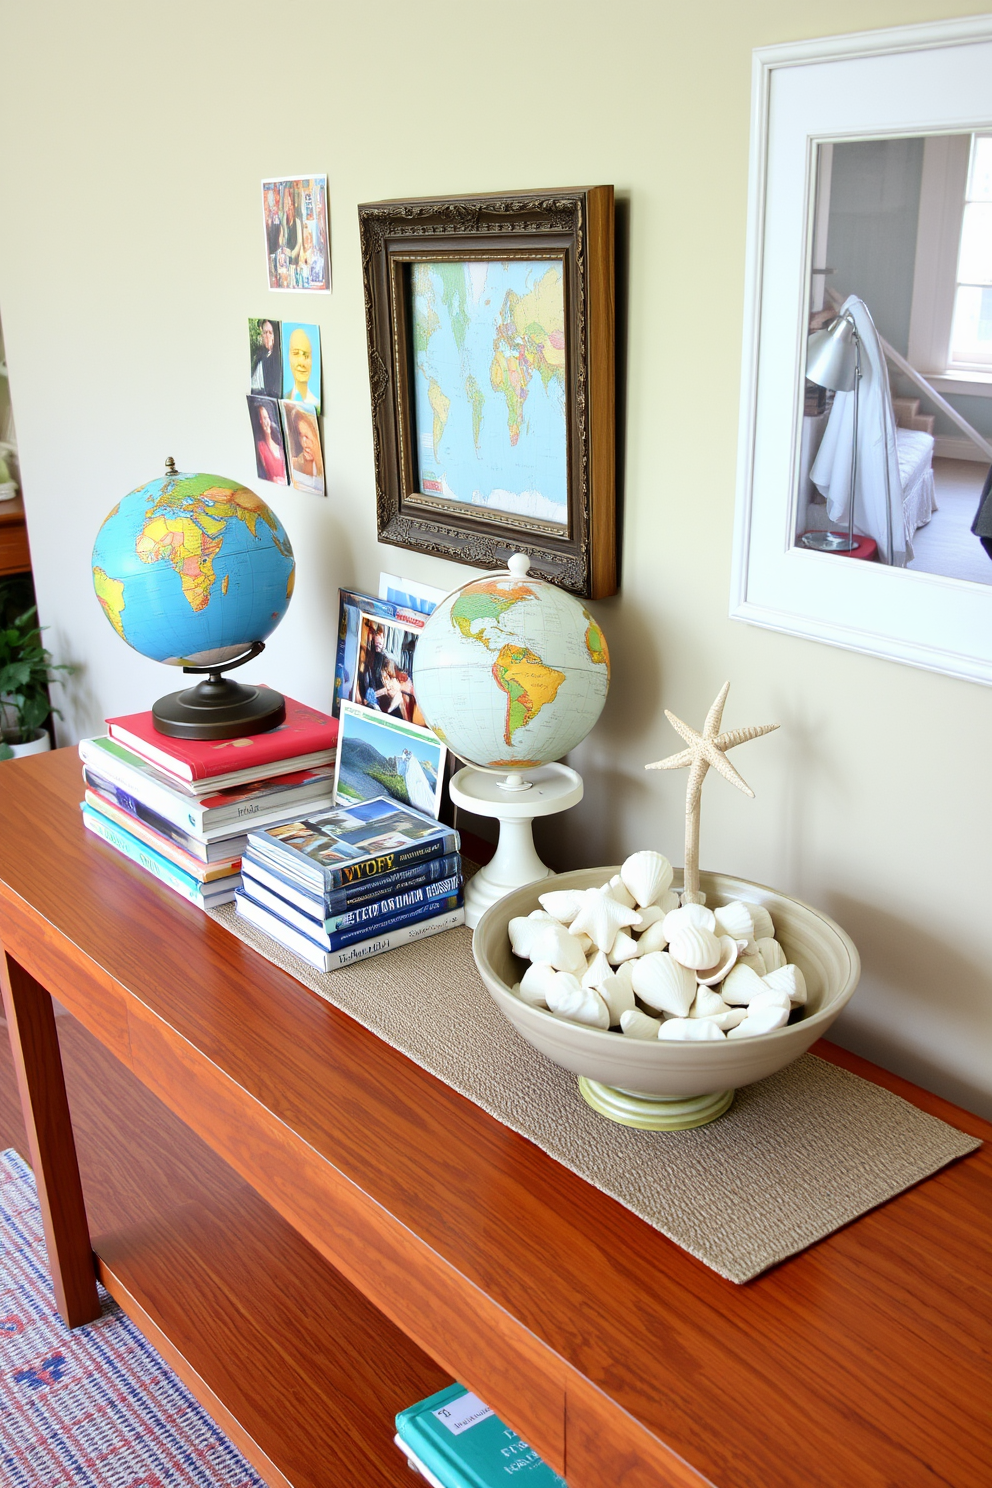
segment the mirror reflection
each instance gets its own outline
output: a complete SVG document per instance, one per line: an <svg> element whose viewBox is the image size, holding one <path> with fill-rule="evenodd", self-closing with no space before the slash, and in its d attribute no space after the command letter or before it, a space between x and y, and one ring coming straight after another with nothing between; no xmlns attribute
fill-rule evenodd
<svg viewBox="0 0 992 1488"><path fill-rule="evenodd" d="M821 143L817 148L815 201L809 247L810 299L798 475L796 543L842 556L992 585L992 130L949 135Z"/></svg>

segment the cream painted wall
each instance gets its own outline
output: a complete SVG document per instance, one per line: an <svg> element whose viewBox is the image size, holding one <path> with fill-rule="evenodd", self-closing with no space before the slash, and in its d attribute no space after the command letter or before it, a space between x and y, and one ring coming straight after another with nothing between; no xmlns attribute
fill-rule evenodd
<svg viewBox="0 0 992 1488"><path fill-rule="evenodd" d="M603 720L572 760L586 777L585 803L555 826L546 847L562 866L608 862L649 843L680 861L683 778L642 769L678 746L662 708L698 723L725 676L733 679L727 725L778 718L783 729L734 756L758 797L750 802L715 777L706 785L702 864L776 885L825 907L851 931L865 959L863 986L837 1032L841 1041L969 1106L992 1113L990 942L990 693L976 686L728 621L741 336L751 48L802 36L933 19L983 8L925 0L837 0L827 15L777 0L702 5L535 1L510 13L466 0L313 6L291 13L252 1L37 3L4 7L4 84L0 94L0 289L40 606L53 650L83 667L66 703L65 741L97 728L105 713L145 707L175 679L127 649L105 623L90 588L88 556L99 520L123 493L156 473L164 457L256 483L245 404L247 315L310 312L322 325L328 500L271 492L301 561L294 605L257 671L311 704L328 702L338 584L374 585L381 565L442 585L462 581L465 569L377 545L356 202L386 197L614 182L630 218L623 593L596 606L615 657L614 685ZM325 298L273 296L265 290L258 202L261 175L325 169L329 176L334 292Z"/></svg>

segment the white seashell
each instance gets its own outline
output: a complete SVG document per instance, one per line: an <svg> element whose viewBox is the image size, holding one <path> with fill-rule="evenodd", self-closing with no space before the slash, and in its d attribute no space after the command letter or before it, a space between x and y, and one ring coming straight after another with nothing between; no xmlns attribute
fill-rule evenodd
<svg viewBox="0 0 992 1488"><path fill-rule="evenodd" d="M566 1020L606 1030L609 1026L609 1015L605 1002L594 988L583 988L576 978L570 975L559 975L554 986L549 988L548 1007L555 1015Z"/></svg>
<svg viewBox="0 0 992 1488"><path fill-rule="evenodd" d="M721 947L719 939L710 931L691 925L681 928L674 936L668 928L672 915L663 922L669 935L668 953L681 964L695 971L701 968L711 968L719 962L721 955ZM696 909L700 906L689 906Z"/></svg>
<svg viewBox="0 0 992 1488"><path fill-rule="evenodd" d="M764 976L767 970L764 959L757 947L756 942L750 941L744 951L739 954L737 964L747 966L760 976Z"/></svg>
<svg viewBox="0 0 992 1488"><path fill-rule="evenodd" d="M606 977L597 989L605 1002L610 1016L610 1026L617 1026L621 1021L622 1014L635 1008L634 994L628 979L622 978L618 975L611 975Z"/></svg>
<svg viewBox="0 0 992 1488"><path fill-rule="evenodd" d="M696 970L696 980L700 985L710 987L723 980L736 962L738 955L738 942L729 936L719 936L719 943L721 954L717 964L709 969Z"/></svg>
<svg viewBox="0 0 992 1488"><path fill-rule="evenodd" d="M799 967L790 963L767 973L763 980L766 987L787 992L793 1006L805 1005L807 1001L807 988L804 976Z"/></svg>
<svg viewBox="0 0 992 1488"><path fill-rule="evenodd" d="M689 1018L705 1018L724 1015L728 1010L728 1005L720 995L707 986L701 985L698 989L695 999L688 1014Z"/></svg>
<svg viewBox="0 0 992 1488"><path fill-rule="evenodd" d="M661 1020L653 1018L638 1009L634 1008L623 1011L620 1020L620 1024L623 1034L629 1037L645 1040L653 1040L657 1038L662 1024Z"/></svg>
<svg viewBox="0 0 992 1488"><path fill-rule="evenodd" d="M748 1017L760 1009L771 1007L783 1008L787 1013L791 1012L792 1005L787 991L781 988L776 988L765 986L764 990L756 994L747 1006Z"/></svg>
<svg viewBox="0 0 992 1488"><path fill-rule="evenodd" d="M579 944L586 959L595 948L592 939L586 933L581 933L574 937Z"/></svg>
<svg viewBox="0 0 992 1488"><path fill-rule="evenodd" d="M529 966L516 990L522 1000L532 1006L539 1007L547 1007L548 988L552 986L558 975L554 968L547 963L534 963Z"/></svg>
<svg viewBox="0 0 992 1488"><path fill-rule="evenodd" d="M555 921L556 917L550 914L545 909L537 909L530 912L527 918L533 920Z"/></svg>
<svg viewBox="0 0 992 1488"><path fill-rule="evenodd" d="M714 914L703 905L691 904L672 911L667 915L664 922L666 934L670 942L674 936L690 926L714 934L716 923Z"/></svg>
<svg viewBox="0 0 992 1488"><path fill-rule="evenodd" d="M784 967L787 963L787 958L780 944L774 939L767 937L761 937L756 943L765 965L766 973Z"/></svg>
<svg viewBox="0 0 992 1488"><path fill-rule="evenodd" d="M639 944L624 930L620 930L608 954L608 960L611 966L616 966L640 956Z"/></svg>
<svg viewBox="0 0 992 1488"><path fill-rule="evenodd" d="M722 984L721 993L724 1001L732 1005L748 1005L755 995L765 990L765 984L760 976L750 967L738 960Z"/></svg>
<svg viewBox="0 0 992 1488"><path fill-rule="evenodd" d="M635 908L634 897L624 883L620 875L615 875L604 887L609 894L618 902L629 908Z"/></svg>
<svg viewBox="0 0 992 1488"><path fill-rule="evenodd" d="M515 954L529 960L549 963L558 970L580 975L585 969L585 955L579 942L556 920L533 920L527 917L516 917L510 920L508 927L512 947Z"/></svg>
<svg viewBox="0 0 992 1488"><path fill-rule="evenodd" d="M686 1017L696 996L695 975L664 952L653 952L639 958L633 963L632 978L633 989L637 996L651 1008L682 1018Z"/></svg>
<svg viewBox="0 0 992 1488"><path fill-rule="evenodd" d="M635 924L638 917L636 910L627 908L611 897L608 891L601 888L584 891L579 911L569 928L572 934L587 933L599 949L609 952L620 929Z"/></svg>
<svg viewBox="0 0 992 1488"><path fill-rule="evenodd" d="M659 896L656 902L665 914L669 913L677 909L680 905L680 899L678 893L672 889L668 889Z"/></svg>
<svg viewBox="0 0 992 1488"><path fill-rule="evenodd" d="M649 850L643 850L630 855L621 866L620 877L638 906L656 905L659 896L669 889L673 876L673 870L669 860L659 853Z"/></svg>
<svg viewBox="0 0 992 1488"><path fill-rule="evenodd" d="M743 1038L756 1036L773 1031L785 1025L788 1019L788 1013L782 1008L764 1008L748 1016L739 1024L727 1033L727 1038Z"/></svg>
<svg viewBox="0 0 992 1488"><path fill-rule="evenodd" d="M649 905L639 909L639 921L634 928L640 933L653 924L663 919L666 912L657 905Z"/></svg>
<svg viewBox="0 0 992 1488"><path fill-rule="evenodd" d="M581 978L581 985L587 987L599 987L603 980L611 975L611 965L602 951L597 950L589 962Z"/></svg>
<svg viewBox="0 0 992 1488"><path fill-rule="evenodd" d="M671 1018L662 1024L657 1036L659 1040L688 1041L711 1041L722 1040L725 1036L712 1019L699 1019L694 1021L686 1018Z"/></svg>
<svg viewBox="0 0 992 1488"><path fill-rule="evenodd" d="M548 892L538 896L539 902L547 912L560 922L567 925L573 920L578 913L581 906L582 892L575 890L559 890Z"/></svg>
<svg viewBox="0 0 992 1488"><path fill-rule="evenodd" d="M770 938L775 939L775 930L770 914L764 906L752 904L749 907L754 927L753 934L755 939Z"/></svg>
<svg viewBox="0 0 992 1488"><path fill-rule="evenodd" d="M639 955L643 955L664 950L669 942L664 932L663 919L659 919L650 924L639 937L637 942Z"/></svg>
<svg viewBox="0 0 992 1488"><path fill-rule="evenodd" d="M725 1012L707 1021L712 1021L725 1033L739 1025L748 1015L748 1009L744 1007L728 1007Z"/></svg>
<svg viewBox="0 0 992 1488"><path fill-rule="evenodd" d="M753 921L749 908L742 901L734 901L713 910L719 935L728 935L735 939L751 940L754 935Z"/></svg>

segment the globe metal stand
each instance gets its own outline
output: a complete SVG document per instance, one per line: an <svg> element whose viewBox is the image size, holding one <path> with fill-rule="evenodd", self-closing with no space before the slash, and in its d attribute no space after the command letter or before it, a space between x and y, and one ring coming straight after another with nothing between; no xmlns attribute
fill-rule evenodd
<svg viewBox="0 0 992 1488"><path fill-rule="evenodd" d="M286 714L284 697L270 688L239 684L221 674L245 664L259 655L264 648L264 642L254 642L244 655L230 662L212 666L183 666L183 673L206 676L206 680L194 686L158 699L152 709L153 723L156 730L166 736L196 740L223 740L266 732L284 723Z"/></svg>
<svg viewBox="0 0 992 1488"><path fill-rule="evenodd" d="M554 763L501 776L491 771L468 766L455 773L447 788L453 804L477 815L495 818L501 824L497 852L491 861L469 880L465 890L465 916L468 927L475 928L485 911L512 890L552 874L534 848L532 825L534 818L555 814L579 803L584 791L582 776L566 765Z"/></svg>

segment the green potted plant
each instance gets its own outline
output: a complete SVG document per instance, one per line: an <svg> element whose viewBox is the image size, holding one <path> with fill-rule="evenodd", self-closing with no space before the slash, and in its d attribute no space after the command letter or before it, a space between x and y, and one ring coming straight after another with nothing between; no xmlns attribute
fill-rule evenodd
<svg viewBox="0 0 992 1488"><path fill-rule="evenodd" d="M0 760L43 751L51 746L44 724L52 714L62 717L57 709L53 709L48 692L49 685L76 670L70 665L54 664L51 655L42 643L36 608L32 606L20 615L0 622Z"/></svg>

